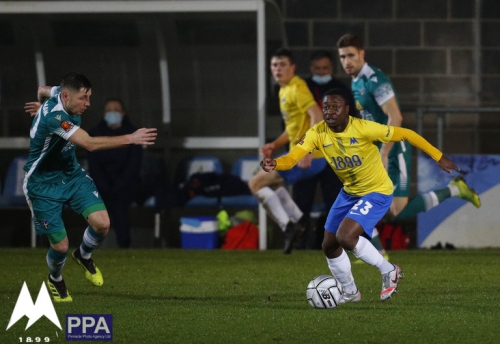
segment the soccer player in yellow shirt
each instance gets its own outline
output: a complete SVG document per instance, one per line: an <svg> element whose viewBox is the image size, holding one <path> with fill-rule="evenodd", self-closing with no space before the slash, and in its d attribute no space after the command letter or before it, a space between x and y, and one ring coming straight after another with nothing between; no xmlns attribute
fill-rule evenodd
<svg viewBox="0 0 500 344"><path fill-rule="evenodd" d="M343 285L344 291L341 303L361 301L361 294L356 285L352 274L350 261L345 250L351 251L355 257L379 269L382 276L382 290L380 297L383 302L391 297L397 288L399 280L405 275L400 267L387 261L373 245L363 236L364 232L371 238L375 224L387 213L393 198L393 185L382 162L376 142L386 143L391 142L406 141L419 148L437 161L439 167L449 173L453 170L460 170L454 163L419 135L412 130L380 124L349 116L349 107L346 96L341 89L328 90L323 99L323 120L310 129L293 150L286 155L276 159L264 158L261 162L262 169L267 172L291 169L303 157L315 150L320 151L344 185L329 213L325 226L324 239L322 245L332 275Z"/></svg>
<svg viewBox="0 0 500 344"><path fill-rule="evenodd" d="M260 148L263 156L269 158L273 156L280 147L289 144L289 149L294 148L306 131L314 125L322 120L322 113L304 80L294 74L296 67L292 53L287 49L279 49L271 56L271 71L275 80L280 86L279 97L281 114L286 128L278 138ZM259 172L248 182L249 188L266 210L269 216L279 225L285 236L284 254L291 253L295 241L302 230L305 217L284 186L294 184L299 181L321 173L326 166L326 162L318 151L314 154L308 154L299 162L298 166L288 171L275 171L271 173Z"/></svg>

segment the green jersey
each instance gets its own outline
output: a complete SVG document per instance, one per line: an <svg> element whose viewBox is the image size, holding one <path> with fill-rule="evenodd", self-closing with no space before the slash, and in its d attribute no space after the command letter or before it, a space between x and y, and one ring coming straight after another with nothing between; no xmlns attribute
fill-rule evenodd
<svg viewBox="0 0 500 344"><path fill-rule="evenodd" d="M51 98L42 104L33 120L30 132L30 150L27 162L24 169L27 174L26 178L30 181L45 183L65 183L76 174L87 174L77 162L75 153L76 145L68 140L73 133L78 129L81 123L81 117L77 115L71 115L66 112L61 101L60 87L53 87L51 90Z"/></svg>
<svg viewBox="0 0 500 344"><path fill-rule="evenodd" d="M380 107L394 96L399 105L398 99L393 86L389 78L379 69L365 63L356 77L351 82L353 94L355 99L356 107L359 111L363 119L376 122L380 124L387 124L389 118ZM394 197L408 197L410 190L411 161L412 149L411 145L407 142L402 141L394 144L389 153L388 160L388 173L394 185ZM376 145L380 148L381 144L379 141Z"/></svg>
<svg viewBox="0 0 500 344"><path fill-rule="evenodd" d="M356 107L363 119L373 121L382 124L387 124L388 121L388 117L381 108L383 104L393 97L396 97L396 101L398 100L394 90L394 88L389 78L379 69L365 63L356 78L352 79L351 85L353 94L354 95Z"/></svg>

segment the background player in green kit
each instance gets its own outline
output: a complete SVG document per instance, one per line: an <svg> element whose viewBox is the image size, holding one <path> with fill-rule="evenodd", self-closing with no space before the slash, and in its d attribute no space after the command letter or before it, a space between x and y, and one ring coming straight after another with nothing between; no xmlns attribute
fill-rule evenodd
<svg viewBox="0 0 500 344"><path fill-rule="evenodd" d="M38 110L33 120L30 132L30 150L28 160L24 168L26 173L23 186L25 195L31 211L37 234L47 235L51 246L46 257L50 273L47 282L51 294L55 302L68 302L72 300L61 274L66 259L69 243L62 217L62 210L66 204L86 219L89 225L84 232L82 243L72 254L75 261L84 268L86 278L93 284L100 287L103 283L103 277L91 258L92 251L102 243L110 227L110 220L104 204L95 185L84 169L77 162L75 153L76 145L80 146L89 151L114 148L130 144L145 145L153 145L157 135L155 128L142 128L129 135L110 137L90 137L85 130L80 128L81 116L90 105L90 98L92 85L84 75L71 73L63 78L59 87L41 86L38 90L38 101L43 104Z"/></svg>
<svg viewBox="0 0 500 344"><path fill-rule="evenodd" d="M389 78L379 69L365 62L365 52L361 38L352 34L345 34L336 42L341 63L346 73L352 77L351 87L355 100L355 104L363 119L398 127L402 125L403 118L400 111L397 97L393 86ZM434 190L417 196L409 202L411 163L411 145L406 142L390 142L381 145L380 150L382 160L395 187L393 201L390 208L390 212L397 220L411 218L423 211L427 211L450 197L459 197L470 202L479 209L480 199L476 192L468 187L464 179L460 176L453 179L446 188Z"/></svg>

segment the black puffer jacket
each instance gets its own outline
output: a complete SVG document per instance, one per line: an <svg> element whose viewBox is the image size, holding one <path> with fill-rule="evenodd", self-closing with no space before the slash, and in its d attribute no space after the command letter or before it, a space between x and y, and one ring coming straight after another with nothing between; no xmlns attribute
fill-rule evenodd
<svg viewBox="0 0 500 344"><path fill-rule="evenodd" d="M128 145L121 148L89 152L88 157L90 175L93 179L99 191L104 197L109 196L114 197L122 195L130 195L136 192L140 185L140 175L142 160L142 147L137 145ZM90 136L118 136L133 133L136 129L125 115L121 127L116 129L110 129L107 124L103 119L96 127L88 131Z"/></svg>

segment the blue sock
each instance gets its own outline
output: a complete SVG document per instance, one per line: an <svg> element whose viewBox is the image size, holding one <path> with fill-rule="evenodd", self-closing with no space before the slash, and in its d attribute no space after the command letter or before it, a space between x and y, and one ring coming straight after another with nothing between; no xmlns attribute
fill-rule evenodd
<svg viewBox="0 0 500 344"><path fill-rule="evenodd" d="M50 272L50 274L53 279L57 279L61 276L61 272L66 261L66 258L67 252L62 253L62 252L57 251L51 247L50 248L46 257L47 262Z"/></svg>
<svg viewBox="0 0 500 344"><path fill-rule="evenodd" d="M93 250L99 246L105 239L106 235L102 235L97 233L91 226L88 226L84 233L83 238L82 245L81 243L80 250L83 259L89 259Z"/></svg>

